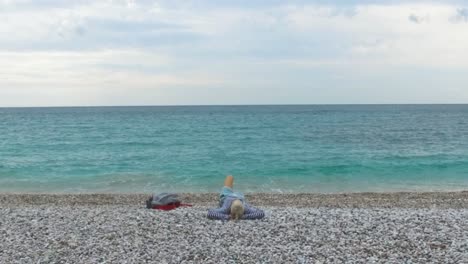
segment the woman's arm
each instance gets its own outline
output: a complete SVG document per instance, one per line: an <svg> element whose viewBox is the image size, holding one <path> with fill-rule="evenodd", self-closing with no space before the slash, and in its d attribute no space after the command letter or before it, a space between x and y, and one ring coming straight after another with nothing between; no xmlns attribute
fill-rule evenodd
<svg viewBox="0 0 468 264"><path fill-rule="evenodd" d="M229 220L230 216L231 215L224 213L226 212L220 212L219 209L210 209L208 212L207 216L209 219L218 220Z"/></svg>
<svg viewBox="0 0 468 264"><path fill-rule="evenodd" d="M245 209L242 219L249 220L262 219L265 215L263 210L248 206L246 206Z"/></svg>
<svg viewBox="0 0 468 264"><path fill-rule="evenodd" d="M222 220L229 220L230 216L230 204L227 202L225 202L221 208L215 209L210 209L207 216L209 219Z"/></svg>

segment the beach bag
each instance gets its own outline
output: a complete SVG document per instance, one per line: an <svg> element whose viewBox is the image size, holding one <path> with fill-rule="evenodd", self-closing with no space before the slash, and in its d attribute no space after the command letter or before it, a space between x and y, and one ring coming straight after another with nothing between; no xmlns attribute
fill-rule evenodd
<svg viewBox="0 0 468 264"><path fill-rule="evenodd" d="M178 199L178 194L172 193L162 193L160 194L153 194L146 202L148 210L149 209L170 210L176 209L177 208L181 206L192 206L188 204L182 204L179 198Z"/></svg>

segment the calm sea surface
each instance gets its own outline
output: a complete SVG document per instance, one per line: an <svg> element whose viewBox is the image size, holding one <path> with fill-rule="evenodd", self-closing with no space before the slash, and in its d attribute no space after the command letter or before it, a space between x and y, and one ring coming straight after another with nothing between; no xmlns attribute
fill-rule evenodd
<svg viewBox="0 0 468 264"><path fill-rule="evenodd" d="M80 108L0 108L0 192L143 192L176 191L204 192L219 190L226 174L233 174L236 179L236 187L245 192L323 192L408 191L468 190L468 105L325 105L321 106L206 106L164 107L102 107Z"/></svg>

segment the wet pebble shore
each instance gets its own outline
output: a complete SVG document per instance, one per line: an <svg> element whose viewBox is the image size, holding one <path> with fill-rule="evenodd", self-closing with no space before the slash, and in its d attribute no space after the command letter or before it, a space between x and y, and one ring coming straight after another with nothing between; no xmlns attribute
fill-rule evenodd
<svg viewBox="0 0 468 264"><path fill-rule="evenodd" d="M453 203L417 204L409 198L400 197L399 202L392 205L388 197L376 199L376 194L359 198L360 203L348 201L348 206L333 206L332 200L344 197L326 198L317 207L312 201L321 195L311 195L307 207L302 197L284 196L286 202L278 203L281 197L249 197L254 201L264 198L263 202L257 201L266 212L266 219L255 221L223 222L205 219L208 207L215 205L212 194L184 195L185 200L196 205L191 208L181 208L167 212L145 209L138 195L104 195L101 201L97 196L70 196L66 195L50 196L22 196L0 195L0 263L468 263L468 212L465 193L439 195L454 198ZM424 194L410 196L424 201ZM276 199L277 205L268 204Z"/></svg>

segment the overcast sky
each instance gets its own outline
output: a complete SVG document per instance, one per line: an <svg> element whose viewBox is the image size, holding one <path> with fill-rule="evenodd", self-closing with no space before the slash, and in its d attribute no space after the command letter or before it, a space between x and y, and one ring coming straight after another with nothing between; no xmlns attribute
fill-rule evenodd
<svg viewBox="0 0 468 264"><path fill-rule="evenodd" d="M468 103L468 1L358 1L352 0L318 1L178 1L171 1L0 0L0 106L142 105L259 104L394 103Z"/></svg>

